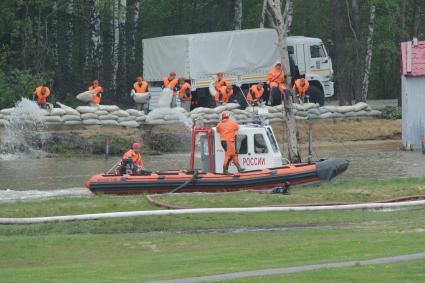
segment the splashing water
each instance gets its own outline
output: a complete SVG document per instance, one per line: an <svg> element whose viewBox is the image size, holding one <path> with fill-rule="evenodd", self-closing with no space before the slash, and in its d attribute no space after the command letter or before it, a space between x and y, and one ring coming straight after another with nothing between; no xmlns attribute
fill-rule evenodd
<svg viewBox="0 0 425 283"><path fill-rule="evenodd" d="M26 98L22 98L22 101L17 102L9 117L9 122L5 127L5 129L0 146L0 155L9 156L12 154L18 154L34 152L33 146L36 133L46 128L44 117L48 114L46 110L40 109L36 103Z"/></svg>

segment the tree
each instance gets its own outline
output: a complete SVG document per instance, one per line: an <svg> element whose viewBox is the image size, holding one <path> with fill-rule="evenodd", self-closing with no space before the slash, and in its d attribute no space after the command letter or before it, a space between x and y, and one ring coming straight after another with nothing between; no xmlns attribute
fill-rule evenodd
<svg viewBox="0 0 425 283"><path fill-rule="evenodd" d="M354 56L353 81L353 86L354 98L356 103L362 101L361 86L362 86L361 81L361 63L360 52L361 48L360 43L360 15L359 0L351 0L351 13L349 8L348 0L346 0L347 12L348 19L353 39Z"/></svg>
<svg viewBox="0 0 425 283"><path fill-rule="evenodd" d="M374 28L375 14L376 8L374 4L372 4L370 8L370 20L368 28L369 28L369 33L367 41L367 49L366 54L365 65L364 76L362 86L362 101L367 101L368 92L370 75L372 57L373 47L373 40Z"/></svg>
<svg viewBox="0 0 425 283"><path fill-rule="evenodd" d="M413 17L414 21L413 21L411 37L414 38L418 38L418 33L420 25L421 19L421 4L423 0L415 0L414 5L414 15Z"/></svg>
<svg viewBox="0 0 425 283"><path fill-rule="evenodd" d="M234 9L235 13L233 27L234 30L241 30L242 28L242 0L234 0Z"/></svg>
<svg viewBox="0 0 425 283"><path fill-rule="evenodd" d="M283 5L282 0L268 0L268 11L270 15L272 25L278 34L278 44L284 72L288 75L287 83L287 87L290 91L291 81L289 59L287 44L287 35L292 22L293 8L293 0L287 0L283 10L282 7ZM301 162L301 157L299 151L297 136L297 129L295 115L293 111L292 98L290 95L285 95L283 100L287 131L288 159L293 163L297 163Z"/></svg>

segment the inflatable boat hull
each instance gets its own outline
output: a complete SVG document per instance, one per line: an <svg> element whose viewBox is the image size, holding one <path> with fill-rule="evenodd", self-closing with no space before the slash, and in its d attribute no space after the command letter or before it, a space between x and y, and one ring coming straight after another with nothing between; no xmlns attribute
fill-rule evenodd
<svg viewBox="0 0 425 283"><path fill-rule="evenodd" d="M172 192L179 188L178 192L216 192L231 191L254 190L266 190L285 185L295 185L317 183L324 181L329 181L347 169L348 165L348 161L340 159L335 160L328 160L310 164L303 164L287 165L280 167L253 171L229 175L200 172L175 171L153 172L147 176L125 175L120 176L104 174L95 175L87 181L86 186L93 194L137 194L144 193L151 194Z"/></svg>

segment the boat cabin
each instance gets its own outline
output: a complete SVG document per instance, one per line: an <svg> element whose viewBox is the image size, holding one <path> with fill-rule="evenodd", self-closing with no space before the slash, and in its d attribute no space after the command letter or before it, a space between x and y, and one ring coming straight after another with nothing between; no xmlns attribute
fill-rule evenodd
<svg viewBox="0 0 425 283"><path fill-rule="evenodd" d="M248 125L241 125L236 137L235 145L240 165L248 171L269 168L273 168L282 166L282 156L271 126L265 125L250 124ZM195 164L195 157L200 158L200 169L205 172L219 173L223 173L223 164L225 155L225 151L221 145L220 137L215 128L199 128L195 126L192 132L192 149L190 163L190 167L193 171ZM229 168L229 172L233 173L238 171L232 162Z"/></svg>

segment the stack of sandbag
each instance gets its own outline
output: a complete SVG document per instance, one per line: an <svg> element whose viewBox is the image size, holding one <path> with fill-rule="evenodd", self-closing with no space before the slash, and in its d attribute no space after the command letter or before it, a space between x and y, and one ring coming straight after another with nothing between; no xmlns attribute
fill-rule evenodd
<svg viewBox="0 0 425 283"><path fill-rule="evenodd" d="M80 113L76 110L59 102L57 102L61 109L65 111L65 115L61 116L63 123L63 124L68 125L77 125L81 124L81 117Z"/></svg>
<svg viewBox="0 0 425 283"><path fill-rule="evenodd" d="M59 124L63 124L64 122L62 117L66 114L66 111L64 109L60 108L52 108L44 118L44 121L49 125Z"/></svg>
<svg viewBox="0 0 425 283"><path fill-rule="evenodd" d="M190 124L192 122L191 121L186 110L180 107L176 108L167 108L163 107L165 108L158 108L150 112L146 117L145 121L149 124L163 124L182 123L186 123Z"/></svg>
<svg viewBox="0 0 425 283"><path fill-rule="evenodd" d="M9 124L9 117L13 110L13 108L7 108L0 110L0 126L5 126Z"/></svg>

